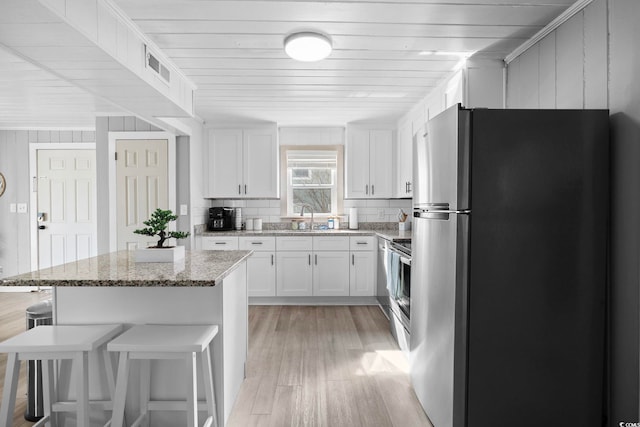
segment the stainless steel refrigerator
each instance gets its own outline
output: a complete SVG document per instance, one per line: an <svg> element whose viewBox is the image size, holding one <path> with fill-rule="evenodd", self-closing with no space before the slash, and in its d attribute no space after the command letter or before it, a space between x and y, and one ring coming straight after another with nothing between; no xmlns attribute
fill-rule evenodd
<svg viewBox="0 0 640 427"><path fill-rule="evenodd" d="M410 356L411 380L420 401L435 427L532 427L570 425L595 426L603 425L605 370L605 305L607 292L609 177L608 111L602 110L511 110L467 109L455 105L428 122L425 138L414 144L414 206Z"/></svg>

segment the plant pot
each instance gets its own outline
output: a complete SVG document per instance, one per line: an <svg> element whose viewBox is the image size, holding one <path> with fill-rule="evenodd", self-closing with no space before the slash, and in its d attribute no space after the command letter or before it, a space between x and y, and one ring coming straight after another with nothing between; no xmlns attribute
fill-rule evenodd
<svg viewBox="0 0 640 427"><path fill-rule="evenodd" d="M173 247L159 248L144 248L135 250L135 262L175 262L185 258L185 246L175 246Z"/></svg>

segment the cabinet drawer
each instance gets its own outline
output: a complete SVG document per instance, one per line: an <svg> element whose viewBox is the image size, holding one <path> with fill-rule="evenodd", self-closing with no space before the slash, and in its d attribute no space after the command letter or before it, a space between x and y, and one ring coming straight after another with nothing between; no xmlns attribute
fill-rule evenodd
<svg viewBox="0 0 640 427"><path fill-rule="evenodd" d="M313 236L313 251L349 251L349 236Z"/></svg>
<svg viewBox="0 0 640 427"><path fill-rule="evenodd" d="M228 236L222 236L218 237L202 237L202 250L238 250L238 237Z"/></svg>
<svg viewBox="0 0 640 427"><path fill-rule="evenodd" d="M275 243L275 237L249 236L239 237L239 248L242 250L267 251L275 251L276 244Z"/></svg>
<svg viewBox="0 0 640 427"><path fill-rule="evenodd" d="M350 251L372 251L377 248L376 241L376 236L351 236L350 239Z"/></svg>
<svg viewBox="0 0 640 427"><path fill-rule="evenodd" d="M276 249L279 251L311 251L313 247L312 240L311 236L300 237L294 236L283 236L276 238Z"/></svg>

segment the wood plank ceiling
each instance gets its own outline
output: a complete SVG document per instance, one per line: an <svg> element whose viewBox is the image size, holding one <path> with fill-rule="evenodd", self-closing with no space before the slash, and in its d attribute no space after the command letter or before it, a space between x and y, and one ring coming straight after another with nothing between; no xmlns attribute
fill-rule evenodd
<svg viewBox="0 0 640 427"><path fill-rule="evenodd" d="M209 1L193 0L114 0L118 5L197 85L196 113L210 123L249 119L274 121L284 125L340 125L354 121L395 120L407 111L449 74L459 61L457 55L425 55L420 52L463 52L486 58L503 58L571 5L575 0L371 0L366 1L258 0ZM314 63L297 62L287 57L283 50L283 40L286 35L303 29L312 29L330 35L335 49L327 60Z"/></svg>
<svg viewBox="0 0 640 427"><path fill-rule="evenodd" d="M570 6L575 0L344 0L318 1L301 0L111 0L128 15L197 86L195 112L208 123L220 124L250 120L274 121L282 125L338 125L358 121L394 121L411 108L455 68L461 59L458 55L434 53L459 52L481 58L502 59ZM0 50L0 127L21 126L59 127L88 125L96 113L115 111L114 107L45 71L39 70L17 57ZM283 52L283 37L299 30L314 30L330 35L335 50L326 60L314 63L295 62ZM11 19L5 16L0 23Z"/></svg>

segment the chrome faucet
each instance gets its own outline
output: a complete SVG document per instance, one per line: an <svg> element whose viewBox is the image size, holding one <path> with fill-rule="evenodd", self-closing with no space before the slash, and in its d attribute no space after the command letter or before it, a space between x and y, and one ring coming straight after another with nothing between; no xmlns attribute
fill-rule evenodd
<svg viewBox="0 0 640 427"><path fill-rule="evenodd" d="M308 208L311 214L311 221L309 229L312 230L313 230L314 218L314 213L313 209L310 205L306 204L303 204L301 208L300 216L303 217L304 215L305 207Z"/></svg>

